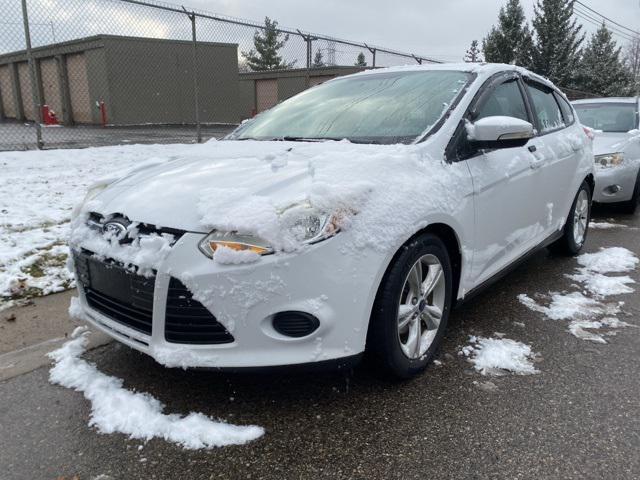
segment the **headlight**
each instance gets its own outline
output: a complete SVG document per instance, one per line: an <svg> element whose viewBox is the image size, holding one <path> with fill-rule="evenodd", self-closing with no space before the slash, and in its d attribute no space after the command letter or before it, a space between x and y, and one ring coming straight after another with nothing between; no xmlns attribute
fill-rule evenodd
<svg viewBox="0 0 640 480"><path fill-rule="evenodd" d="M297 245L314 244L336 235L345 224L348 217L342 213L327 214L314 210L309 204L300 204L286 209L279 215L280 225L283 237L280 247L286 251L295 249ZM268 241L252 235L243 235L232 232L213 231L200 241L199 246L200 251L208 257L212 258L217 248L226 247L236 251L248 251L261 255L273 254L276 249Z"/></svg>
<svg viewBox="0 0 640 480"><path fill-rule="evenodd" d="M624 158L623 153L610 153L612 154L595 155L595 163L603 167L610 167L617 166L622 164Z"/></svg>
<svg viewBox="0 0 640 480"><path fill-rule="evenodd" d="M80 213L83 206L94 198L101 192L110 184L107 183L101 183L90 186L82 202L78 204L73 208L71 216L72 220L76 218Z"/></svg>
<svg viewBox="0 0 640 480"><path fill-rule="evenodd" d="M345 216L339 213L328 214L314 210L309 204L301 204L286 209L281 215L282 224L288 235L292 239L294 243L305 244L309 244L316 243L331 237L338 233L345 220Z"/></svg>

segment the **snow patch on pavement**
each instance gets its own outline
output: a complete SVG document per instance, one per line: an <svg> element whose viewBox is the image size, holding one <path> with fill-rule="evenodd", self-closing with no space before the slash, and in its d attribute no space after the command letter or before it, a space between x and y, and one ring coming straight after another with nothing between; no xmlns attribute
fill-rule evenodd
<svg viewBox="0 0 640 480"><path fill-rule="evenodd" d="M604 299L609 296L633 293L634 289L628 285L636 283L630 276L618 274L633 271L640 261L634 253L623 247L601 248L598 252L579 255L577 259L579 266L574 274L566 276L581 284L585 290L566 293L551 292L547 295L539 295L547 305L538 302L526 294L517 295L518 300L530 310L540 313L553 320L571 320L567 330L577 338L598 343L607 343L604 336L614 334L610 331L603 334L594 332L590 330L615 329L631 325L615 318L624 302L605 303Z"/></svg>
<svg viewBox="0 0 640 480"><path fill-rule="evenodd" d="M614 317L607 317L599 321L579 320L572 321L569 326L569 332L578 338L585 340L603 344L607 343L603 335L611 335L615 333L610 331L601 334L589 331L605 328L612 329L634 326L626 322L621 321Z"/></svg>
<svg viewBox="0 0 640 480"><path fill-rule="evenodd" d="M50 382L81 392L91 403L91 417L88 425L96 427L100 433L123 433L131 438L147 441L153 438L162 438L170 442L180 445L186 449L199 449L244 444L260 437L264 434L264 429L257 426L238 426L214 420L200 413L190 413L186 416L163 413L164 405L155 398L146 393L133 392L124 388L122 380L102 373L95 366L80 358L86 348L88 341L88 333L83 326L74 331L72 338L59 349L48 354L55 362L50 371Z"/></svg>
<svg viewBox="0 0 640 480"><path fill-rule="evenodd" d="M519 375L526 375L540 373L533 365L533 360L536 355L529 345L507 338L490 338L471 336L469 337L470 344L465 346L460 350L459 354L465 356L473 365L475 370L484 375L503 375L507 373L511 373Z"/></svg>
<svg viewBox="0 0 640 480"><path fill-rule="evenodd" d="M605 305L598 301L586 296L580 292L573 292L568 294L554 293L550 294L550 302L548 306L544 306L525 294L521 294L517 297L520 302L532 310L543 314L550 319L555 320L565 320L577 318L588 318L603 314L616 314L619 308L614 304Z"/></svg>
<svg viewBox="0 0 640 480"><path fill-rule="evenodd" d="M634 270L640 261L636 255L628 249L620 247L610 247L606 248L602 247L599 252L593 253L587 253L577 256L577 262L589 271L603 274L608 273L617 273L628 272Z"/></svg>
<svg viewBox="0 0 640 480"><path fill-rule="evenodd" d="M610 229L619 228L627 228L627 226L623 224L614 223L610 222L595 222L591 221L589 224L589 228L606 230Z"/></svg>
<svg viewBox="0 0 640 480"><path fill-rule="evenodd" d="M0 152L0 167L2 174L0 185L0 305L15 299L43 295L73 287L73 278L65 267L68 250L66 246L73 208L81 202L88 188L98 179L109 176L109 180L121 177L141 167L164 162L187 155L199 145L168 144L164 145L129 145L80 149Z"/></svg>

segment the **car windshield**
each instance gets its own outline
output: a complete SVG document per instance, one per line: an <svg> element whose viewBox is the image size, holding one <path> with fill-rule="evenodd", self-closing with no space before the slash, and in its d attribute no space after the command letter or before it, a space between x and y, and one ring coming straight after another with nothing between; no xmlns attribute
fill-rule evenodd
<svg viewBox="0 0 640 480"><path fill-rule="evenodd" d="M589 127L606 132L627 132L633 129L637 128L636 115L636 107L635 103L610 103L591 103L573 104L581 123Z"/></svg>
<svg viewBox="0 0 640 480"><path fill-rule="evenodd" d="M305 91L262 113L236 130L229 138L239 140L251 139L262 140L338 140L345 139L357 143L374 143L387 144L412 142L436 124L448 107L471 79L471 74L459 71L407 71L403 72L387 72L359 75L336 79Z"/></svg>

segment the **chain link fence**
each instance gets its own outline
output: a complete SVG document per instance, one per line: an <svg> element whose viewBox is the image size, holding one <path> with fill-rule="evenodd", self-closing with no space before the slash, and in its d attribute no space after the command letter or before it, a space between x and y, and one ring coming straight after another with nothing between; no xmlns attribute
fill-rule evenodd
<svg viewBox="0 0 640 480"><path fill-rule="evenodd" d="M223 136L243 120L311 86L334 77L370 68L437 61L421 56L292 29L278 28L280 68L269 70L253 70L246 56L255 48L253 36L266 34L265 25L163 3L137 0L0 0L3 11L0 32L0 150L73 147L152 142L195 142Z"/></svg>

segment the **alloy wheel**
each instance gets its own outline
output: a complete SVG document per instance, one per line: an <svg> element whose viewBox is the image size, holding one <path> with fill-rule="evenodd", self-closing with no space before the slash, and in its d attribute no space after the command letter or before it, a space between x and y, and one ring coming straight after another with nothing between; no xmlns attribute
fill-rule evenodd
<svg viewBox="0 0 640 480"><path fill-rule="evenodd" d="M589 199L588 194L583 188L580 192L577 198L573 220L573 231L574 241L577 246L581 246L584 241L588 222L589 208Z"/></svg>
<svg viewBox="0 0 640 480"><path fill-rule="evenodd" d="M411 359L418 359L426 353L436 337L444 309L446 296L446 283L442 264L435 255L427 254L418 259L411 268L406 278L400 295L397 319L397 325L398 339L404 355Z"/></svg>

